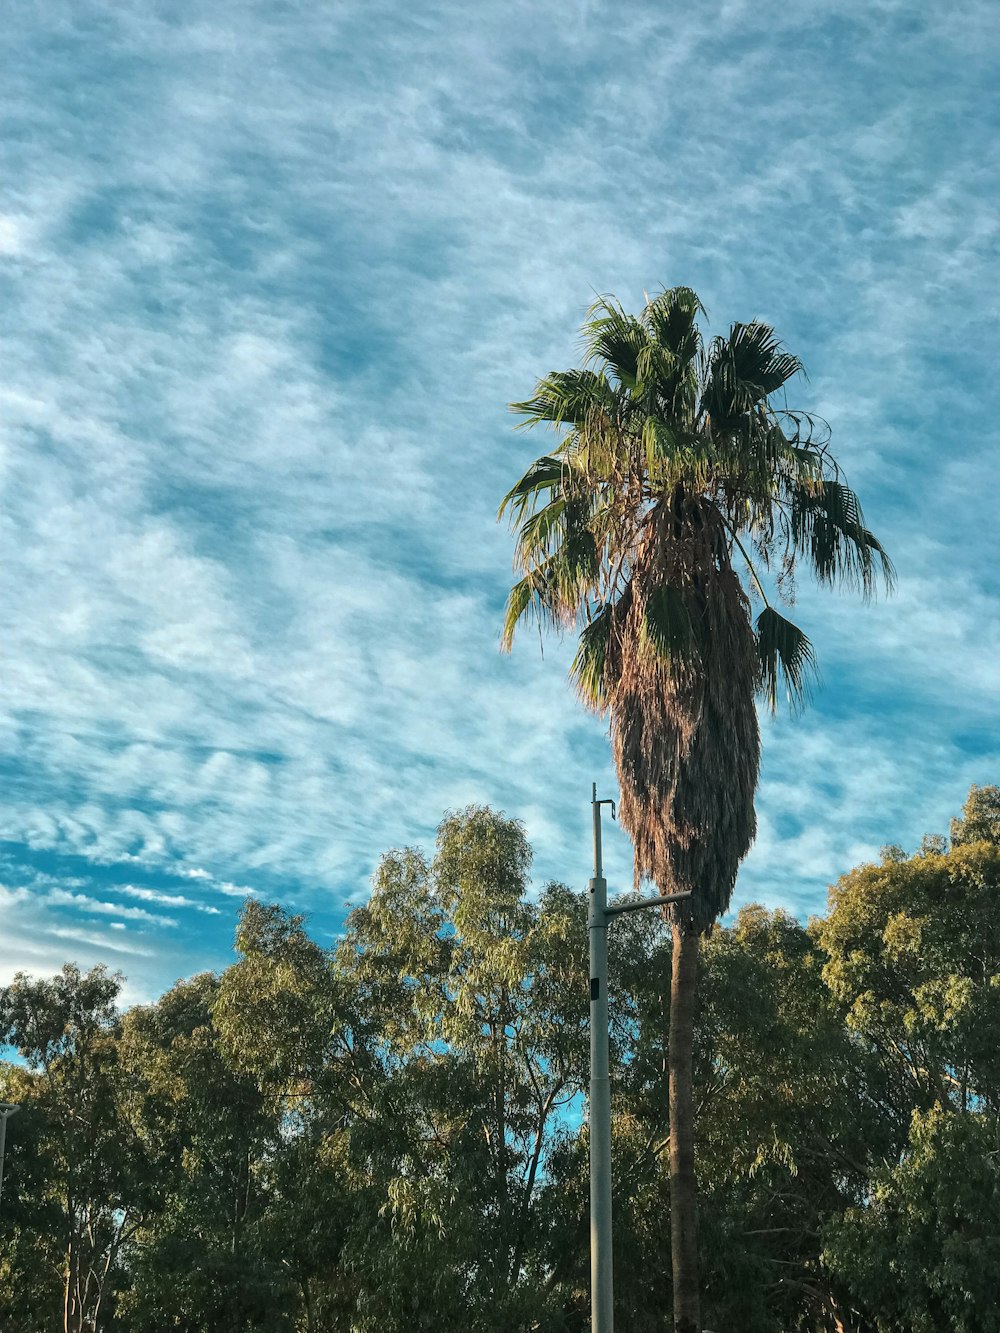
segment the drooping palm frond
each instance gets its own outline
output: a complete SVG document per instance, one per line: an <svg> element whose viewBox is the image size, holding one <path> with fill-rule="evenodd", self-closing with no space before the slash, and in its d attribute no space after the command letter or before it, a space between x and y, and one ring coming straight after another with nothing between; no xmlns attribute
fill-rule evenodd
<svg viewBox="0 0 1000 1333"><path fill-rule="evenodd" d="M567 465L563 460L549 456L544 456L536 460L504 498L499 508L498 518L508 517L514 526L522 522L527 514L532 513L541 494L547 490L551 495L563 482Z"/></svg>
<svg viewBox="0 0 1000 1333"><path fill-rule="evenodd" d="M819 581L825 583L842 582L860 588L865 596L873 596L879 572L889 590L894 585L895 575L892 563L878 539L865 527L860 502L854 492L838 480L827 479L817 486L796 486L791 493L790 527L792 543L796 551L807 556Z"/></svg>
<svg viewBox="0 0 1000 1333"><path fill-rule="evenodd" d="M584 703L594 711L603 712L607 706L606 687L607 660L612 629L613 605L607 604L597 609L581 631L576 654L571 665L570 674Z"/></svg>
<svg viewBox="0 0 1000 1333"><path fill-rule="evenodd" d="M640 649L667 664L684 663L689 666L697 662L700 656L697 635L683 594L679 588L666 583L658 583L649 593L644 603L640 635Z"/></svg>
<svg viewBox="0 0 1000 1333"><path fill-rule="evenodd" d="M517 553L519 564L528 568L542 555L549 555L554 544L560 544L565 538L567 504L571 503L564 496L558 496L523 520L517 536Z"/></svg>
<svg viewBox="0 0 1000 1333"><path fill-rule="evenodd" d="M512 646L517 627L525 618L533 617L540 626L560 629L571 625L575 619L577 607L584 601L593 578L594 560L593 540L584 534L577 549L569 545L562 547L530 569L512 588L508 596L502 633L502 645L507 651Z"/></svg>
<svg viewBox="0 0 1000 1333"><path fill-rule="evenodd" d="M512 646L517 627L533 608L537 614L546 606L539 592L535 580L530 574L515 582L508 595L505 610L505 615L501 635L501 642L505 650L509 651Z"/></svg>
<svg viewBox="0 0 1000 1333"><path fill-rule="evenodd" d="M709 485L712 473L717 463L717 452L712 442L699 432L677 426L651 415L643 419L640 436L644 452L645 478L650 498L667 494L679 483L698 492Z"/></svg>
<svg viewBox="0 0 1000 1333"><path fill-rule="evenodd" d="M770 709L773 713L777 708L779 686L784 683L789 702L793 709L801 708L807 700L810 686L816 678L817 670L815 656L810 641L801 629L770 606L765 606L756 620L756 639L761 678L761 688Z"/></svg>

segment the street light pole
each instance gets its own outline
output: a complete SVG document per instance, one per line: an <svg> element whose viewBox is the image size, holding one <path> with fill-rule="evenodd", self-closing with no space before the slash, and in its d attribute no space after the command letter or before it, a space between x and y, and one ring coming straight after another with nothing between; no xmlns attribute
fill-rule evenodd
<svg viewBox="0 0 1000 1333"><path fill-rule="evenodd" d="M5 1146L7 1120L20 1109L19 1105L8 1103L0 1103L0 1199L2 1199L2 1193Z"/></svg>
<svg viewBox="0 0 1000 1333"><path fill-rule="evenodd" d="M588 922L590 969L590 1092L589 1115L592 1333L613 1333L612 1197L611 1192L611 1135L607 983L608 969L607 929L607 883L603 876L601 824L601 807L595 782L592 789L594 857L594 877L590 880Z"/></svg>
<svg viewBox="0 0 1000 1333"><path fill-rule="evenodd" d="M608 925L613 918L626 912L670 904L691 897L690 891L641 899L609 908L607 904L607 883L603 875L601 805L610 804L614 815L614 801L598 800L596 782L592 787L594 874L589 883L588 929L590 962L590 1099L589 1110L592 1333L614 1333L612 1239L611 1120L609 1066L608 979Z"/></svg>

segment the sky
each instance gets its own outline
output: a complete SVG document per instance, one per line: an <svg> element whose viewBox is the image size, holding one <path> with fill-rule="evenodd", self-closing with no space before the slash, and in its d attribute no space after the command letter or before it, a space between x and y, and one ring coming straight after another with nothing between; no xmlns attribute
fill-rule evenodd
<svg viewBox="0 0 1000 1333"><path fill-rule="evenodd" d="M605 723L583 712L565 678L572 645L525 634L509 658L499 653L499 623L511 573L511 535L494 521L499 499L547 440L515 432L506 403L527 396L539 374L579 363L578 328L594 295L613 292L632 310L661 286L692 285L709 311L708 333L754 317L770 322L809 369L789 400L831 422L834 450L899 571L897 595L874 603L802 584L796 610L820 657L823 682L805 716L766 719L756 845L742 868L733 905L755 900L808 916L850 866L947 828L971 784L1000 781L1000 597L996 513L1000 30L992 4L841 0L835 5L728 0L685 6L529 1L458 3L13 0L5 10L0 88L0 764L0 978L104 962L126 973L125 1000L147 1000L182 975L227 964L239 905L249 893L308 914L316 937L332 941L387 848L431 844L444 811L485 802L523 820L535 850L535 876L583 886L589 873L590 782L615 792ZM631 883L628 841L611 828L604 848L611 890Z"/></svg>

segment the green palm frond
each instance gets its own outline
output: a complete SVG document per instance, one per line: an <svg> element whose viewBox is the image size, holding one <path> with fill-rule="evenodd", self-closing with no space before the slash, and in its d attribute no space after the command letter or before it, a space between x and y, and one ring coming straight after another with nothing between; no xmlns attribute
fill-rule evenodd
<svg viewBox="0 0 1000 1333"><path fill-rule="evenodd" d="M521 522L517 535L516 564L528 572L551 554L561 550L582 578L596 576L596 548L601 516L595 513L592 496L562 494Z"/></svg>
<svg viewBox="0 0 1000 1333"><path fill-rule="evenodd" d="M564 602L575 614L582 603L582 596L579 604L572 604L579 591L585 596L591 593L599 576L600 564L596 538L589 525L578 517L569 515L566 524L566 534L560 550L563 563L562 579L565 590Z"/></svg>
<svg viewBox="0 0 1000 1333"><path fill-rule="evenodd" d="M731 427L804 368L794 355L783 351L780 341L771 327L755 321L748 324L733 324L728 336L714 339L708 351L703 409L719 428Z"/></svg>
<svg viewBox="0 0 1000 1333"><path fill-rule="evenodd" d="M648 415L642 423L641 439L650 494L662 493L678 483L682 483L695 490L700 490L707 485L716 457L711 438L702 433L676 427L657 416Z"/></svg>
<svg viewBox="0 0 1000 1333"><path fill-rule="evenodd" d="M771 711L776 711L779 685L783 680L789 702L793 710L801 707L807 700L810 687L817 675L815 656L810 641L801 629L770 606L766 606L759 615L755 625L762 692Z"/></svg>
<svg viewBox="0 0 1000 1333"><path fill-rule="evenodd" d="M783 431L781 431L786 447L786 455L791 475L802 484L815 484L823 480L824 469L824 455L818 450L797 445L787 440Z"/></svg>
<svg viewBox="0 0 1000 1333"><path fill-rule="evenodd" d="M809 413L784 407L775 407L773 416L780 424L791 445L814 451L821 456L825 465L830 467L835 477L840 473L834 459L829 455L828 448L831 436L831 429L828 422L814 413Z"/></svg>
<svg viewBox="0 0 1000 1333"><path fill-rule="evenodd" d="M542 556L550 554L554 546L565 540L565 527L567 500L559 496L522 522L517 535L516 559L522 568L530 568Z"/></svg>
<svg viewBox="0 0 1000 1333"><path fill-rule="evenodd" d="M507 652L511 649L517 628L535 604L537 610L537 593L533 577L529 575L515 583L508 594L501 637L502 646Z"/></svg>
<svg viewBox="0 0 1000 1333"><path fill-rule="evenodd" d="M636 427L634 421L628 429L618 427L607 429L598 428L576 431L563 442L562 453L572 465L579 479L579 486L602 490L620 485L625 477L634 470L633 447Z"/></svg>
<svg viewBox="0 0 1000 1333"><path fill-rule="evenodd" d="M512 526L522 521L527 514L533 511L542 493L546 491L553 492L562 485L567 469L566 462L558 458L545 456L538 458L504 497L498 511L498 519L509 516Z"/></svg>
<svg viewBox="0 0 1000 1333"><path fill-rule="evenodd" d="M706 314L699 298L692 289L683 286L665 290L648 302L640 319L657 343L683 362L694 362L701 347L701 337L697 322L698 314Z"/></svg>
<svg viewBox="0 0 1000 1333"><path fill-rule="evenodd" d="M687 423L693 426L697 412L702 343L697 317L704 310L696 294L688 288L679 287L665 291L647 303L640 317L650 336L650 345L660 350L660 372L650 387L658 411L675 419L678 424Z"/></svg>
<svg viewBox="0 0 1000 1333"><path fill-rule="evenodd" d="M569 536L552 554L527 570L523 578L514 584L508 597L501 639L503 650L510 651L518 625L525 619L534 618L540 625L559 628L572 624L593 589L598 565L596 546L592 534L585 530Z"/></svg>
<svg viewBox="0 0 1000 1333"><path fill-rule="evenodd" d="M636 388L640 393L659 389L668 384L678 375L677 358L671 350L652 339L647 339L638 355L636 365Z"/></svg>
<svg viewBox="0 0 1000 1333"><path fill-rule="evenodd" d="M797 486L792 490L790 524L792 541L796 551L808 557L820 582L833 583L838 581L859 587L866 597L875 594L877 576L880 572L888 591L894 586L895 572L891 561L880 542L865 526L859 499L853 491L841 482L827 479L818 486Z"/></svg>
<svg viewBox="0 0 1000 1333"><path fill-rule="evenodd" d="M578 426L586 425L596 416L609 416L614 415L616 404L614 389L605 376L588 369L576 369L564 372L552 372L538 382L532 399L510 405L510 410L524 416L522 426L529 427L541 422L557 425L568 424Z"/></svg>
<svg viewBox="0 0 1000 1333"><path fill-rule="evenodd" d="M644 647L656 657L666 662L689 665L698 659L698 644L691 618L680 591L672 585L662 584L653 590L646 600L642 623L642 642Z"/></svg>
<svg viewBox="0 0 1000 1333"><path fill-rule="evenodd" d="M757 402L770 396L797 374L804 372L803 364L795 355L783 350L780 340L771 327L760 322L754 321L747 324L734 324L731 328L729 342L738 379L741 383L754 386L759 396Z"/></svg>
<svg viewBox="0 0 1000 1333"><path fill-rule="evenodd" d="M569 671L584 702L596 711L602 711L606 704L606 694L605 681L608 650L612 626L613 607L610 603L604 605L593 615L581 632L576 653Z"/></svg>
<svg viewBox="0 0 1000 1333"><path fill-rule="evenodd" d="M608 368L623 386L635 389L639 359L647 342L647 334L639 320L628 314L614 299L601 297L595 302L588 313L588 318L583 327L584 343L588 361L594 361Z"/></svg>

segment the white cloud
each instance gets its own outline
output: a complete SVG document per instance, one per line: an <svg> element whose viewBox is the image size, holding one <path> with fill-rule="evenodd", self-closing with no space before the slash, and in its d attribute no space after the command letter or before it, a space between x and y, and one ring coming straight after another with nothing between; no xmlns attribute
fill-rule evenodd
<svg viewBox="0 0 1000 1333"><path fill-rule="evenodd" d="M27 243L27 228L24 218L13 214L0 214L0 256L15 256L21 254Z"/></svg>
<svg viewBox="0 0 1000 1333"><path fill-rule="evenodd" d="M219 909L208 904L201 903L182 895L169 893L140 886L127 884L116 886L116 892L144 901L171 907L190 908L207 914L218 915Z"/></svg>
<svg viewBox="0 0 1000 1333"><path fill-rule="evenodd" d="M248 896L256 896L258 892L254 888L225 881L221 881L214 884L214 888L221 893L227 896L238 897L244 898Z"/></svg>
<svg viewBox="0 0 1000 1333"><path fill-rule="evenodd" d="M175 927L177 923L176 919L151 913L142 908L126 906L109 901L97 899L91 896L59 889L51 889L45 895L45 900L49 903L62 907L70 907L87 914L109 915L126 918L161 927Z"/></svg>

